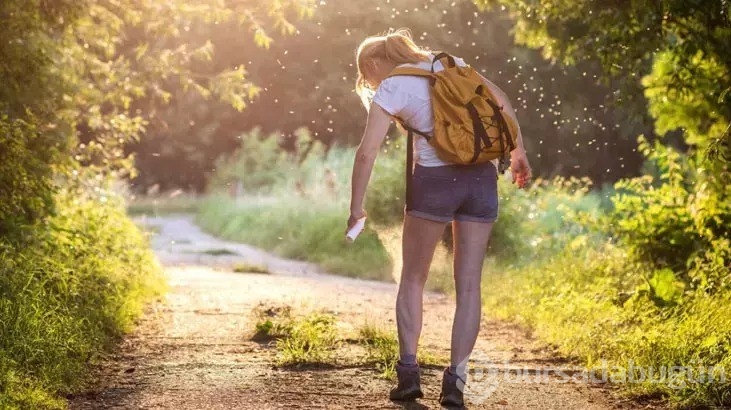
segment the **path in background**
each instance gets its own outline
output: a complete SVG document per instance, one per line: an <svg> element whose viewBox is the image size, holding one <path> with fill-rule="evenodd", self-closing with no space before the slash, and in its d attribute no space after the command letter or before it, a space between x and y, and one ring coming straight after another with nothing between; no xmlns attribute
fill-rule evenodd
<svg viewBox="0 0 731 410"><path fill-rule="evenodd" d="M140 221L154 231L153 246L165 268L171 288L164 301L150 306L135 332L127 337L119 350L107 359L98 371L98 386L93 390L71 398L70 409L397 409L403 407L386 399L391 382L381 379L374 367L346 365L328 369L283 369L274 367L274 348L249 340L256 321L250 312L258 305L292 305L294 313L323 309L335 315L343 333L357 329L367 320L393 328L396 284L361 280L322 274L311 264L284 260L248 246L219 240L200 231L188 216L145 218ZM581 383L565 383L555 374L540 383L516 381L515 369L540 369L567 366L542 349L519 329L503 322L484 321L474 355L493 363L488 368L497 372L497 385L488 378L478 387L483 394L483 403L467 406L471 409L614 409L635 407L613 398L612 389ZM431 352L447 357L454 303L450 297L429 292L425 297L424 327L421 346ZM426 397L408 408L437 408L442 368L425 368L422 382ZM272 274L234 273L232 267L237 263L266 265ZM513 375L512 382L503 380L506 375Z"/></svg>

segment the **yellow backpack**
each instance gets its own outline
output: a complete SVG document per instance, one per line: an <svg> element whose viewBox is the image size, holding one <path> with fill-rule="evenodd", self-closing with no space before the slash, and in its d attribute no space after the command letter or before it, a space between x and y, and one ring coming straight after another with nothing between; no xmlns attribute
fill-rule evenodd
<svg viewBox="0 0 731 410"><path fill-rule="evenodd" d="M402 120L396 118L408 132L408 143L407 171L411 174L413 158L413 133L424 136L436 150L437 154L442 160L460 165L475 164L499 159L499 172L504 173L510 152L516 147L518 127L512 117L505 115L478 73L470 66L458 66L452 56L446 53L439 53L433 58L431 71L413 67L397 67L386 77L399 76L417 76L429 78L431 87L430 92L434 123L434 134L430 135L407 126ZM434 72L434 64L438 61L442 62L443 70Z"/></svg>

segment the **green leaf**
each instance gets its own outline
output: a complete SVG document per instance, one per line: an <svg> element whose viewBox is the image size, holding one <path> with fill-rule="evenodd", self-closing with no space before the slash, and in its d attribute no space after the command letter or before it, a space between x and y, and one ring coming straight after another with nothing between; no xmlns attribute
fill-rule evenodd
<svg viewBox="0 0 731 410"><path fill-rule="evenodd" d="M144 43L135 48L135 59L138 61L145 55L149 47L148 43Z"/></svg>
<svg viewBox="0 0 731 410"><path fill-rule="evenodd" d="M676 279L674 272L669 269L663 269L655 272L651 279L649 280L649 284L655 297L666 303L675 304L673 303L678 303L683 294L684 284Z"/></svg>
<svg viewBox="0 0 731 410"><path fill-rule="evenodd" d="M724 90L721 93L718 99L718 103L722 105L726 97L731 91L731 87L729 87Z"/></svg>

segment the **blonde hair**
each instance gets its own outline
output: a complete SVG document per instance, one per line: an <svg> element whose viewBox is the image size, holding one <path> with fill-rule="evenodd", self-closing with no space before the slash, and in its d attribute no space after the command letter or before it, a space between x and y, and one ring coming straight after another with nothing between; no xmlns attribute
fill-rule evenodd
<svg viewBox="0 0 731 410"><path fill-rule="evenodd" d="M372 66L367 63L377 58L399 65L408 63L412 64L430 60L430 50L415 45L409 30L403 28L394 31L390 30L386 33L382 35L368 37L358 46L356 54L356 58L358 73L356 81L356 92L361 98L367 107L370 100L374 92L367 83L366 78L371 75Z"/></svg>

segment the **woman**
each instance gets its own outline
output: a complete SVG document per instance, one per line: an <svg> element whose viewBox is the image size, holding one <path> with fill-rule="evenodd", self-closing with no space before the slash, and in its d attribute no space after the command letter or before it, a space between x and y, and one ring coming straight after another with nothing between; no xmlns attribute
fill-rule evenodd
<svg viewBox="0 0 731 410"><path fill-rule="evenodd" d="M454 274L457 304L452 330L451 351L451 364L444 372L440 402L447 407L463 407L463 390L466 380L466 365L478 335L481 312L480 282L483 262L491 230L498 214L497 171L494 162L466 166L454 165L441 160L425 138L417 135L414 144L415 165L410 200L406 208L403 229L403 266L396 303L396 314L399 344L399 359L396 365L398 384L390 393L391 400L412 400L423 397L420 385L420 372L416 357L418 342L422 326L423 292L434 251L447 223L453 222L454 252ZM361 43L357 51L358 80L355 87L368 109L367 125L355 158L352 179L352 193L348 230L360 218L366 215L363 209L364 196L376 157L394 116L401 118L409 127L430 134L434 127L427 79L413 76L397 76L386 78L391 71L404 63L431 70L433 55L413 42L408 31L400 30L383 36L369 37ZM511 152L511 170L513 181L524 187L532 175L519 131L516 149ZM483 78L506 114L516 116L505 94L495 85ZM434 70L444 69L438 62ZM457 59L457 64L466 65L462 60Z"/></svg>

